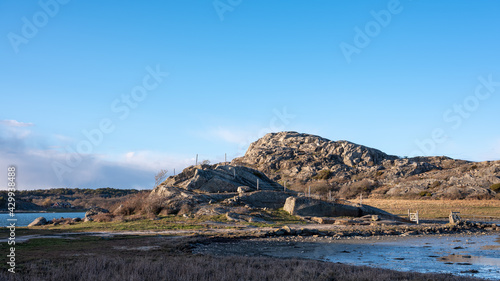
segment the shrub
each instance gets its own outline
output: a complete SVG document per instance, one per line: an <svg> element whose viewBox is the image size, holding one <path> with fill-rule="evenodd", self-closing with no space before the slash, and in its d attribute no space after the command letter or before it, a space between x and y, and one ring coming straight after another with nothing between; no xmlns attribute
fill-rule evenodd
<svg viewBox="0 0 500 281"><path fill-rule="evenodd" d="M317 174L313 177L313 179L320 180L325 180L329 178L330 178L331 174L331 171L327 169L323 169L325 170L322 170Z"/></svg>
<svg viewBox="0 0 500 281"><path fill-rule="evenodd" d="M425 196L428 197L432 196L432 193L428 191L422 191L418 194L423 197Z"/></svg>
<svg viewBox="0 0 500 281"><path fill-rule="evenodd" d="M92 217L93 221L100 222L111 222L113 219L113 214L109 213L100 213Z"/></svg>
<svg viewBox="0 0 500 281"><path fill-rule="evenodd" d="M346 185L342 186L342 187L339 191L339 195L344 197L347 198L353 198L358 196L359 194L368 195L370 194L370 191L378 187L378 183L374 181L367 179L363 179L363 180Z"/></svg>
<svg viewBox="0 0 500 281"><path fill-rule="evenodd" d="M157 215L161 210L161 205L162 203L160 199L154 198L150 198L148 192L139 193L130 197L125 201L120 204L113 212L115 215L124 216L128 216L136 214L152 214Z"/></svg>
<svg viewBox="0 0 500 281"><path fill-rule="evenodd" d="M146 215L153 215L155 216L159 214L162 210L162 208L163 198L157 197L148 197L142 204L142 213Z"/></svg>
<svg viewBox="0 0 500 281"><path fill-rule="evenodd" d="M260 172L255 170L251 173L254 173L252 174L258 177L258 178L263 179L263 174Z"/></svg>
<svg viewBox="0 0 500 281"><path fill-rule="evenodd" d="M331 191L335 188L334 187L330 185L326 184L321 184L323 185L313 186L311 191L316 194L325 195L326 195Z"/></svg>
<svg viewBox="0 0 500 281"><path fill-rule="evenodd" d="M191 213L193 209L193 207L186 203L183 203L178 213L178 215L182 215L186 214L186 215Z"/></svg>
<svg viewBox="0 0 500 281"><path fill-rule="evenodd" d="M117 215L128 216L134 214L138 212L142 209L143 201L144 203L145 198L144 194L138 194L134 196L133 196L121 204L115 209L113 213Z"/></svg>
<svg viewBox="0 0 500 281"><path fill-rule="evenodd" d="M439 181L434 181L433 183L429 185L430 186L428 187L432 189L437 187L441 185L441 182Z"/></svg>
<svg viewBox="0 0 500 281"><path fill-rule="evenodd" d="M500 183L497 183L490 186L490 188L491 190L495 192L500 193Z"/></svg>

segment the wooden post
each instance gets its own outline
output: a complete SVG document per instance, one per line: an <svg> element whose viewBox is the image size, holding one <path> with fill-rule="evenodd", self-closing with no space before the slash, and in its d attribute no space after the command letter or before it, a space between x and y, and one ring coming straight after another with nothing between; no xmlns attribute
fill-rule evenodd
<svg viewBox="0 0 500 281"><path fill-rule="evenodd" d="M286 192L286 180L284 183L284 192Z"/></svg>
<svg viewBox="0 0 500 281"><path fill-rule="evenodd" d="M409 209L408 210L408 216L410 221L413 221L417 223L415 224L419 224L419 214L417 209L416 213L411 213Z"/></svg>
<svg viewBox="0 0 500 281"><path fill-rule="evenodd" d="M362 205L362 192L360 195L360 200L359 204Z"/></svg>
<svg viewBox="0 0 500 281"><path fill-rule="evenodd" d="M196 167L198 163L198 154L196 154L196 165L195 163Z"/></svg>
<svg viewBox="0 0 500 281"><path fill-rule="evenodd" d="M332 200L331 195L331 189L329 192L329 198L328 196L329 200L330 202Z"/></svg>
<svg viewBox="0 0 500 281"><path fill-rule="evenodd" d="M257 179L257 190L259 190L259 179Z"/></svg>
<svg viewBox="0 0 500 281"><path fill-rule="evenodd" d="M311 197L311 188L309 185L308 190L308 197Z"/></svg>
<svg viewBox="0 0 500 281"><path fill-rule="evenodd" d="M236 175L235 168L233 168L233 178L236 178Z"/></svg>

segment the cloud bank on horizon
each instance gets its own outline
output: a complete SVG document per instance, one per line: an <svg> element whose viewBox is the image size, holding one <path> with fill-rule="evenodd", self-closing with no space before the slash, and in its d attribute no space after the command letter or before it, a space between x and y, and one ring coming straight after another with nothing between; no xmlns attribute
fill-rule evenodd
<svg viewBox="0 0 500 281"><path fill-rule="evenodd" d="M21 188L79 187L152 188L156 171L167 169L170 175L194 163L196 155L215 163L243 155L249 144L269 132L292 131L319 135L332 140L346 140L379 149L389 154L402 156L439 155L474 161L500 160L500 136L497 113L500 102L500 58L498 51L500 22L498 1L464 1L457 3L399 0L321 2L314 5L303 1L290 1L285 4L266 1L177 1L105 3L86 1L41 0L37 1L5 1L0 3L1 60L4 67L0 69L1 98L0 111L0 170L12 165L18 166L18 183Z"/></svg>

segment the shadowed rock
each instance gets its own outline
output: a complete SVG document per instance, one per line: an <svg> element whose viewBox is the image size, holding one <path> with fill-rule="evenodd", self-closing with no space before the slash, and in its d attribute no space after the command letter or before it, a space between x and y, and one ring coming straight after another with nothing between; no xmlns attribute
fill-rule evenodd
<svg viewBox="0 0 500 281"><path fill-rule="evenodd" d="M244 204L254 207L259 208L269 208L276 209L281 208L285 204L286 200L293 192L287 193L280 191L259 191L257 192L245 193L239 196L239 200Z"/></svg>
<svg viewBox="0 0 500 281"><path fill-rule="evenodd" d="M366 205L359 206L335 203L304 197L288 197L283 208L286 211L292 215L323 217L338 217L342 216L353 217L361 217L367 215L375 215L390 219L401 220L401 218L379 209Z"/></svg>

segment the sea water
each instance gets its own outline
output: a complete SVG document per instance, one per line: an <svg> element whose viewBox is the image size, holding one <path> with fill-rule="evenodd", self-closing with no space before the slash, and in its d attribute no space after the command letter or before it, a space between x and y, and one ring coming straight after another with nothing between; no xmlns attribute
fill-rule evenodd
<svg viewBox="0 0 500 281"><path fill-rule="evenodd" d="M39 217L43 217L49 220L56 218L74 218L78 217L80 218L84 218L86 212L69 212L47 213L42 213L36 212L38 213L15 213L15 216L11 217L8 213L4 213L0 214L0 227L5 227L14 221L7 221L7 219L17 219L14 224L18 227L28 226L34 220Z"/></svg>

